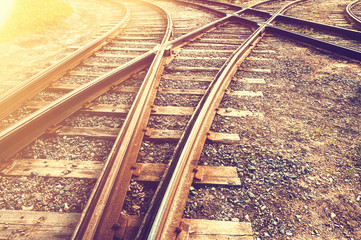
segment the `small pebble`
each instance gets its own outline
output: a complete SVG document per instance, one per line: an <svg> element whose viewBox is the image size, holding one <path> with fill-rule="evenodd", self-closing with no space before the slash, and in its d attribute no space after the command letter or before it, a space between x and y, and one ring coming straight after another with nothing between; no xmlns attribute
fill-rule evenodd
<svg viewBox="0 0 361 240"><path fill-rule="evenodd" d="M255 198L256 197L252 192L248 192L248 196L251 198Z"/></svg>

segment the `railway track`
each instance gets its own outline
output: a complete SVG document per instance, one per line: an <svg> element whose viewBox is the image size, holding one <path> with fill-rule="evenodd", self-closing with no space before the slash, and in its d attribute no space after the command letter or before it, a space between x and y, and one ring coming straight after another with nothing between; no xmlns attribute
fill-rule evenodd
<svg viewBox="0 0 361 240"><path fill-rule="evenodd" d="M79 8L97 8L102 11L107 12L109 17L105 17L101 22L92 23L97 27L88 29L88 33L83 34L67 40L68 35L57 36L59 41L64 41L65 43L60 44L56 43L57 47L62 46L60 50L55 49L57 55L50 53L40 58L43 59L43 63L35 60L39 69L45 68L64 58L67 55L74 51L74 47L66 47L77 44L81 46L86 44L91 41L97 36L101 36L107 32L119 22L113 21L116 19L122 19L124 11L123 6L118 3L115 3L111 1L105 1L100 4L97 2L90 2L87 4L81 5L81 3L73 3L74 11L79 11ZM11 69L7 73L13 76L5 78L0 84L0 94L11 91L11 89L21 84L25 77L21 78L19 73ZM20 48L42 48L35 43L31 43L31 39L23 39L19 39L19 48L7 50L3 57L10 56L14 51L17 55L16 50ZM39 37L39 44L50 40L45 37L39 36L34 35L29 37ZM25 70L28 77L37 73L35 69L34 71L29 70ZM77 27L83 29L87 26L77 26L73 25L70 29L69 34ZM55 30L56 34L61 35L64 29L60 28ZM32 53L36 55L40 53L31 49ZM7 47L8 44L2 42L2 47ZM12 64L13 60L10 58L6 61ZM77 20L75 16L71 16L71 20ZM31 61L31 59L22 59L27 61ZM5 69L8 66L3 64ZM13 48L11 44L9 48ZM24 69L20 70L24 72Z"/></svg>
<svg viewBox="0 0 361 240"><path fill-rule="evenodd" d="M237 6L209 1L175 2L155 1L155 5L148 3L139 9L139 3L124 2L130 13L139 14L131 18L120 35L113 36L111 40L70 72L91 76L95 69L103 74L75 90L73 80L63 86L68 92L52 103L36 103L38 111L4 131L0 137L2 177L2 189L8 193L15 191L14 196L1 201L6 209L0 212L0 218L5 230L0 232L4 238L64 238L83 239L150 239L203 238L210 234L216 237L239 237L243 239L251 239L262 232L266 238L268 233L261 229L252 230L248 215L240 213L229 213L219 218L209 216L204 219L190 219L204 202L196 196L212 195L213 200L220 190L235 196L252 199L258 198L250 188L244 191L248 197L238 196L237 189L247 185L248 178L258 178L254 159L246 166L234 159L234 154L242 155L257 150L243 142L239 121L261 121L264 116L262 109L256 108L263 100L266 82L273 81L281 68L269 69L270 61L278 58L270 46L275 42L282 42L275 34L295 38L289 31L270 25L275 21L279 22L280 15L292 1L277 2L270 6L271 1L243 9ZM322 47L313 39L301 34L307 44L354 59L360 59L359 51L330 44ZM283 177L290 182L302 173L295 168ZM205 18L193 22L189 31L189 19L183 19L182 15ZM224 204L233 208L240 202L233 197ZM263 196L254 209L267 209ZM140 17L159 21L159 25L144 23ZM358 37L359 31L343 31L344 35L351 33ZM292 236L292 229L288 229L283 234ZM285 164L290 164L291 160L280 157ZM31 195L27 189L40 189ZM40 93L40 99L48 93ZM114 55L120 58L113 62ZM19 136L28 136L20 141ZM107 71L100 71L106 65ZM269 155L275 154L263 149Z"/></svg>
<svg viewBox="0 0 361 240"><path fill-rule="evenodd" d="M165 25L162 21L163 16L154 9L134 3L120 9L123 16L113 21L118 21L118 25L110 26L110 30L84 47L80 48L75 46L74 49L78 49L74 53L30 79L24 84L16 89L12 89L11 94L9 93L2 95L2 129L9 127L13 123L18 122L45 105L62 97L68 93L86 84L118 67L127 63L131 60L147 52L159 44L165 29ZM151 27L151 22L144 23L145 18L155 22ZM153 33L143 32L144 28L145 28ZM133 20L129 21L131 14ZM28 98L32 100L29 104Z"/></svg>
<svg viewBox="0 0 361 240"><path fill-rule="evenodd" d="M360 3L359 1L355 1L347 5L345 12L346 12L346 16L352 24L354 24L359 30L361 26L361 20Z"/></svg>
<svg viewBox="0 0 361 240"><path fill-rule="evenodd" d="M348 22L346 17L344 13L346 7L349 2L342 2L335 0L326 2L320 1L314 0L316 1L306 1L301 5L295 7L289 10L285 15L292 16L306 20L313 21L333 26L345 28L354 29L352 25Z"/></svg>
<svg viewBox="0 0 361 240"><path fill-rule="evenodd" d="M284 6L290 3L294 2L295 1L287 0L279 0L277 1L268 1L262 2L253 6L252 5L252 9L262 10L263 11L273 14L275 13Z"/></svg>
<svg viewBox="0 0 361 240"><path fill-rule="evenodd" d="M220 12L228 14L231 14L237 11L242 9L241 7L236 5L214 1L207 1L197 0L193 0L189 2L197 3Z"/></svg>

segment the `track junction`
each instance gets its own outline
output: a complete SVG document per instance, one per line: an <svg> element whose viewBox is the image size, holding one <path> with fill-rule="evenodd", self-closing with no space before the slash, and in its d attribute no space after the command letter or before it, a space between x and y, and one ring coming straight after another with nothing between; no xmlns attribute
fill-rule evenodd
<svg viewBox="0 0 361 240"><path fill-rule="evenodd" d="M208 219L186 218L196 212L200 200L189 201L199 195L211 196L210 191L228 191L235 198L229 197L224 204L233 203L236 214L251 201L256 201L254 208L261 218L269 200L277 196L256 194L256 189L245 188L243 194L236 190L253 181L262 181L265 188L272 188L274 181L292 183L311 171L308 163L300 163L286 153L282 154L265 147L254 148L254 144L244 142L247 131L239 126L243 122L260 122L267 118L268 111L259 107L268 92L281 87L285 83L266 84L280 75L287 65L270 68L275 62L285 60L275 56L274 44L280 44L287 48L304 48L339 59L340 64L348 61L353 67L361 61L358 1L345 7L346 26L325 24L290 16L286 12L309 2L304 0L292 1L276 1L270 0L245 7L213 1L110 1L121 13L103 35L83 47L74 47L74 52L49 68L0 96L2 131L0 135L0 153L3 182L11 186L18 181L37 182L40 178L58 190L49 194L40 189L35 198L28 196L28 205L21 201L14 209L0 210L1 238L49 239L216 239L220 238L241 239L292 237L298 231L287 225L278 225L283 219L271 219L268 227L253 229L248 214L225 217L213 216ZM281 172L282 179L267 178L260 176L257 160L259 156L277 165L274 172L293 164L289 172ZM354 105L349 115L358 120L360 83L356 80L350 88L357 89L354 96L347 97ZM296 125L289 131L294 138L311 142L312 136ZM41 203L62 193L70 203L49 206ZM315 124L315 137L333 136L329 127ZM359 227L350 223L346 235L356 238ZM85 191L81 201L70 197L72 191ZM262 139L261 133L251 133L248 140ZM287 197L298 200L297 193L287 189ZM299 72L306 71L303 66L294 70L295 84ZM314 198L304 187L306 201ZM312 235L328 234L315 229ZM354 73L361 77L360 68ZM261 128L267 133L268 125ZM243 158L248 164L241 163Z"/></svg>

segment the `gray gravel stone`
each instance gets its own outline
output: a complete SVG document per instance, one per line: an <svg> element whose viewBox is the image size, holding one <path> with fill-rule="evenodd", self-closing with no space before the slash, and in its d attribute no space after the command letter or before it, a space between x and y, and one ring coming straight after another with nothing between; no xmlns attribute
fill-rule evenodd
<svg viewBox="0 0 361 240"><path fill-rule="evenodd" d="M248 191L248 196L251 198L255 198L256 196L250 191L249 193Z"/></svg>

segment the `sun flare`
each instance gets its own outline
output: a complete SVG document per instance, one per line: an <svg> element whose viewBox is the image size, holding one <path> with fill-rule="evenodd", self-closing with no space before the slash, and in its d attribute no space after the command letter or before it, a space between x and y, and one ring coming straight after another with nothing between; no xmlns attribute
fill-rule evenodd
<svg viewBox="0 0 361 240"><path fill-rule="evenodd" d="M3 28L3 27L8 19L15 4L16 0L0 0L0 29Z"/></svg>

